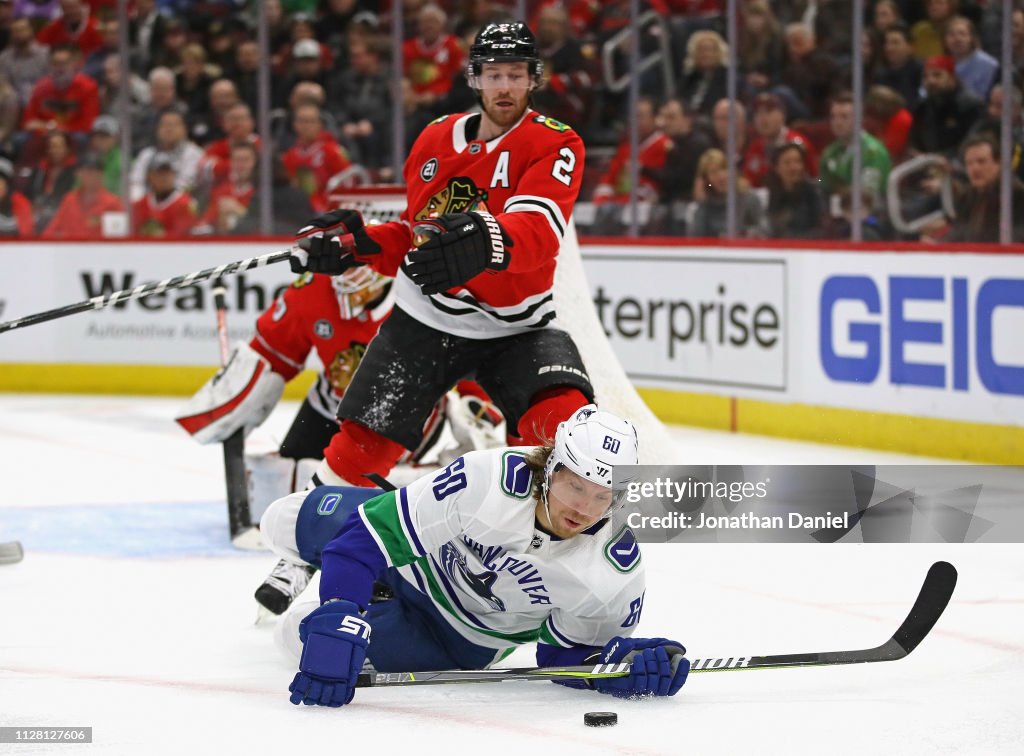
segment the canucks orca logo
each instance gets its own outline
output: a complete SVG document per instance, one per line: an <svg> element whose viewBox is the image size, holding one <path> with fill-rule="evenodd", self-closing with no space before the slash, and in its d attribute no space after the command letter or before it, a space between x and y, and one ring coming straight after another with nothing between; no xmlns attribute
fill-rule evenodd
<svg viewBox="0 0 1024 756"><path fill-rule="evenodd" d="M504 602L493 593L492 587L498 575L492 571L487 571L478 575L473 573L467 565L465 557L459 549L449 542L441 548L441 565L450 579L467 587L489 605L495 611L505 611Z"/></svg>

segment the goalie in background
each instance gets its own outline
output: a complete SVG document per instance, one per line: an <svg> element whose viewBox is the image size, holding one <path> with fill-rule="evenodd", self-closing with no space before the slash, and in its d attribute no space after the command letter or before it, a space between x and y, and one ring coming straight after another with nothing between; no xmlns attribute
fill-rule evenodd
<svg viewBox="0 0 1024 756"><path fill-rule="evenodd" d="M392 281L363 266L336 277L304 273L257 319L255 337L248 343L237 344L226 366L215 374L180 411L175 420L201 444L221 443L241 427L248 434L267 419L281 397L286 383L299 375L314 349L324 367L310 389L277 452L245 454L251 513L255 525L269 503L305 486L321 461L324 449L338 430L337 408L370 341L393 308ZM424 426L422 442L401 461L414 465L433 452L455 457L464 450L504 444L504 420L480 388L468 381L458 384L459 393L450 392L439 401ZM457 445L456 450L440 449L446 418ZM302 575L283 574L279 588L295 589L290 580L306 585ZM284 610L290 597L278 609Z"/></svg>
<svg viewBox="0 0 1024 756"><path fill-rule="evenodd" d="M567 684L621 697L672 696L684 685L690 666L681 643L663 638L633 638L643 609L645 579L639 544L629 529L615 524L611 515L624 503L627 478L620 466L638 464L636 430L630 422L589 404L557 427L553 446L501 448L468 452L441 471L423 477L398 490L377 495L362 488L323 486L276 501L260 522L264 539L284 561L322 568L319 601L296 603L278 625L277 642L299 658L299 670L289 688L291 703L337 707L349 703L366 658L378 672L488 668L520 645L536 641L539 666L630 663L628 676ZM392 596L380 601L374 597L375 580L389 587ZM621 468L613 485L613 469Z"/></svg>

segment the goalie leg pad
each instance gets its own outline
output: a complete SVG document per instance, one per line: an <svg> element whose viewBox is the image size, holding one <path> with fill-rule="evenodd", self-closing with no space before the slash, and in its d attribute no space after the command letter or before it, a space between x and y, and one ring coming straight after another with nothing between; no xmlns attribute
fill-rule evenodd
<svg viewBox="0 0 1024 756"><path fill-rule="evenodd" d="M355 486L373 487L376 485L363 476L368 473L375 473L385 478L405 451L403 446L356 422L344 419L339 430L324 451L324 462L334 475ZM322 480L325 484L330 481Z"/></svg>
<svg viewBox="0 0 1024 756"><path fill-rule="evenodd" d="M213 376L189 401L174 419L201 444L221 443L241 427L247 434L265 420L279 401L284 389L285 382L283 377L272 371L270 363L247 343L237 344L226 365Z"/></svg>

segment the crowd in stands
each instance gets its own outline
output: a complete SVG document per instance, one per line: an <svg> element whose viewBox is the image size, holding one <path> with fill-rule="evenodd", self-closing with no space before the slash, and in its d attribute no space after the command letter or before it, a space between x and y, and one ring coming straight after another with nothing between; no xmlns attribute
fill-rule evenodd
<svg viewBox="0 0 1024 756"><path fill-rule="evenodd" d="M737 102L727 99L726 0L644 0L640 53L653 63L640 72L641 98L633 113L621 77L628 72L629 0L531 0L524 4L546 66L546 85L533 95L536 109L577 129L589 150L577 221L584 232L614 236L636 226L645 234L697 237L725 236L730 160L736 176L736 234L748 238L844 239L858 226L863 240L999 241L999 165L1009 160L1013 170L1013 240L1024 241L1021 89L1024 72L1024 4L1012 8L1012 90L1005 94L1001 83L1002 0L867 0L863 39L852 39L852 0L738 0ZM270 151L275 233L290 234L311 215L332 206L331 193L342 186L395 181L392 130L393 108L401 108L407 149L423 127L439 115L477 107L463 74L468 46L482 24L514 19L519 3L484 0L401 0L404 34L400 97L391 83L390 14L397 0L129 0L128 57L121 56L117 4L110 0L0 0L0 237L94 239L117 233L108 217L121 214L137 237L162 238L260 233L260 156ZM854 133L853 44L863 50L864 130ZM265 56L272 72L267 133L259 133L260 67ZM1000 156L1002 107L1012 108L1012 155ZM862 159L859 203L852 201L853 145L860 142ZM262 3L270 42L266 57L257 40L257 3ZM632 158L628 124L639 131L639 154ZM735 115L735 152L729 152L729 113ZM130 132L131 155L121 154L125 129ZM629 201L635 177L638 215Z"/></svg>

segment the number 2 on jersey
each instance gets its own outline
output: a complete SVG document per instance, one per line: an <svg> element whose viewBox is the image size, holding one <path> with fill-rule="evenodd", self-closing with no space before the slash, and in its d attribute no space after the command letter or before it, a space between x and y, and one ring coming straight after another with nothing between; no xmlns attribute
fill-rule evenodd
<svg viewBox="0 0 1024 756"><path fill-rule="evenodd" d="M573 151L569 147L564 147L559 151L560 159L556 160L552 169L552 176L557 180L567 186L571 186L572 175L576 162L576 157Z"/></svg>

